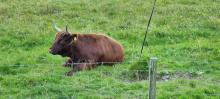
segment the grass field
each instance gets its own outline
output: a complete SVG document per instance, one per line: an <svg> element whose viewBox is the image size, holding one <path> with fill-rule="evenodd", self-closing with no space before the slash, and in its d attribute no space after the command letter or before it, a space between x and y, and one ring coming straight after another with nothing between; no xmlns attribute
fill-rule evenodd
<svg viewBox="0 0 220 99"><path fill-rule="evenodd" d="M148 79L137 79L142 76L147 76L146 72L137 73L138 70L147 70L149 57L156 56L159 58L157 70L159 76L157 83L157 99L220 99L220 0L158 0L149 33L146 38L150 46L145 46L143 55L140 57L140 50L148 19L152 8L153 0L34 0L0 0L0 99L12 99L17 98L22 99L26 98L31 99L46 99L50 98L55 99L67 99L71 98L78 99L109 99L113 98L120 99L146 99L148 95ZM112 37L121 42L125 49L125 61L112 67L106 66L100 66L92 70L77 72L73 77L67 77L63 75L71 68L66 68L62 66L66 58L49 54L48 50L51 46L54 40L55 32L51 26L53 19L57 22L58 26L64 28L67 23L71 32L91 33L104 33ZM170 79L166 80L161 79L168 74Z"/></svg>

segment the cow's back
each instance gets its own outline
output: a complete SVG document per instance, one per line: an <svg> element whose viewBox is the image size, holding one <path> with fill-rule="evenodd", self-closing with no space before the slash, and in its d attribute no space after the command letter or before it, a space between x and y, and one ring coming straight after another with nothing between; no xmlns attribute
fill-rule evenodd
<svg viewBox="0 0 220 99"><path fill-rule="evenodd" d="M121 44L120 44L115 40L107 36L104 36L104 34L101 42L100 43L102 44L100 44L103 50L103 55L100 60L100 61L113 62L121 62L123 59L123 55L124 57L123 52L123 48Z"/></svg>
<svg viewBox="0 0 220 99"><path fill-rule="evenodd" d="M104 35L94 34L79 34L77 38L77 42L78 48L77 46L80 55L77 55L83 58L91 58L97 61L102 62L121 62L123 59L124 54L123 52L123 48L121 44L120 44L115 40L109 37Z"/></svg>

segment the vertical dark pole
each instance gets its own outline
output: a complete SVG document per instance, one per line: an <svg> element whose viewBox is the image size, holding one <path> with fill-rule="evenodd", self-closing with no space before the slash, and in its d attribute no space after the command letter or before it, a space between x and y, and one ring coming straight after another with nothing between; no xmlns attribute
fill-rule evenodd
<svg viewBox="0 0 220 99"><path fill-rule="evenodd" d="M143 41L141 51L141 55L143 50L143 49L146 39L146 38L149 28L152 17L153 13L155 8L156 0L154 2L154 3L150 17L148 21L147 30L145 32L144 40ZM148 44L147 43L147 45L148 45Z"/></svg>

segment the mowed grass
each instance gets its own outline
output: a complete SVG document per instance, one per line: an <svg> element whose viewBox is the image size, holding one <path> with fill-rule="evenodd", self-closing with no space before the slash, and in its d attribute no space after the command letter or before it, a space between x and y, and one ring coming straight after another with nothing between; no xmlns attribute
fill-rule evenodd
<svg viewBox="0 0 220 99"><path fill-rule="evenodd" d="M138 80L135 75L137 70L147 70L149 57L155 56L159 58L157 70L158 74L162 75L167 73L176 74L180 72L184 74L190 74L195 76L177 77L167 81L158 79L157 84L157 98L162 99L172 98L177 99L219 99L220 95L220 0L158 0L153 18L147 38L149 45L144 47L144 52L140 57L140 50L146 28L147 22L152 8L153 0L40 0L36 1L32 0L0 0L0 99L27 98L46 99L50 98L65 99L71 98L82 99L116 98L117 99L146 99L148 96L148 80ZM103 33L112 37L122 43L125 49L125 60L122 64L117 64L112 67L108 66L99 66L93 70L77 72L73 77L67 77L63 75L71 68L61 67L66 59L59 56L53 56L47 52L54 40L55 32L50 25L54 19L58 25L64 29L66 23L72 32L89 33Z"/></svg>

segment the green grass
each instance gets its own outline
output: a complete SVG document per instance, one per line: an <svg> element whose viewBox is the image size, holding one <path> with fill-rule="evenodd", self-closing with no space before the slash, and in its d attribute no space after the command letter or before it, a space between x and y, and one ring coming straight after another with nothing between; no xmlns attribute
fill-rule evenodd
<svg viewBox="0 0 220 99"><path fill-rule="evenodd" d="M150 28L150 33L146 36L149 46L145 46L142 57L139 56L141 46L148 19L151 11L153 0L59 0L40 0L36 1L30 0L0 0L0 99L27 98L45 99L50 98L64 99L71 98L83 99L90 98L95 99L99 98L134 99L146 99L148 95L148 80L137 80L136 74L135 70L140 70L147 69L147 62L151 56L157 56L159 59L157 70L160 75L164 72L172 72L170 73L180 72L194 74L200 72L204 73L192 78L188 77L178 77L169 81L157 80L157 98L162 99L172 98L177 99L219 99L220 95L220 2L216 0L158 0L156 8ZM66 59L59 56L54 56L48 53L48 49L52 44L54 40L55 32L50 25L54 19L59 26L64 28L67 23L71 32L91 33L104 33L114 38L123 44L125 51L125 62L118 64L113 67L105 66L101 66L89 71L83 71L77 72L73 77L67 77L63 75L70 69L61 66ZM128 63L133 60L135 63ZM137 61L147 61L143 63Z"/></svg>

